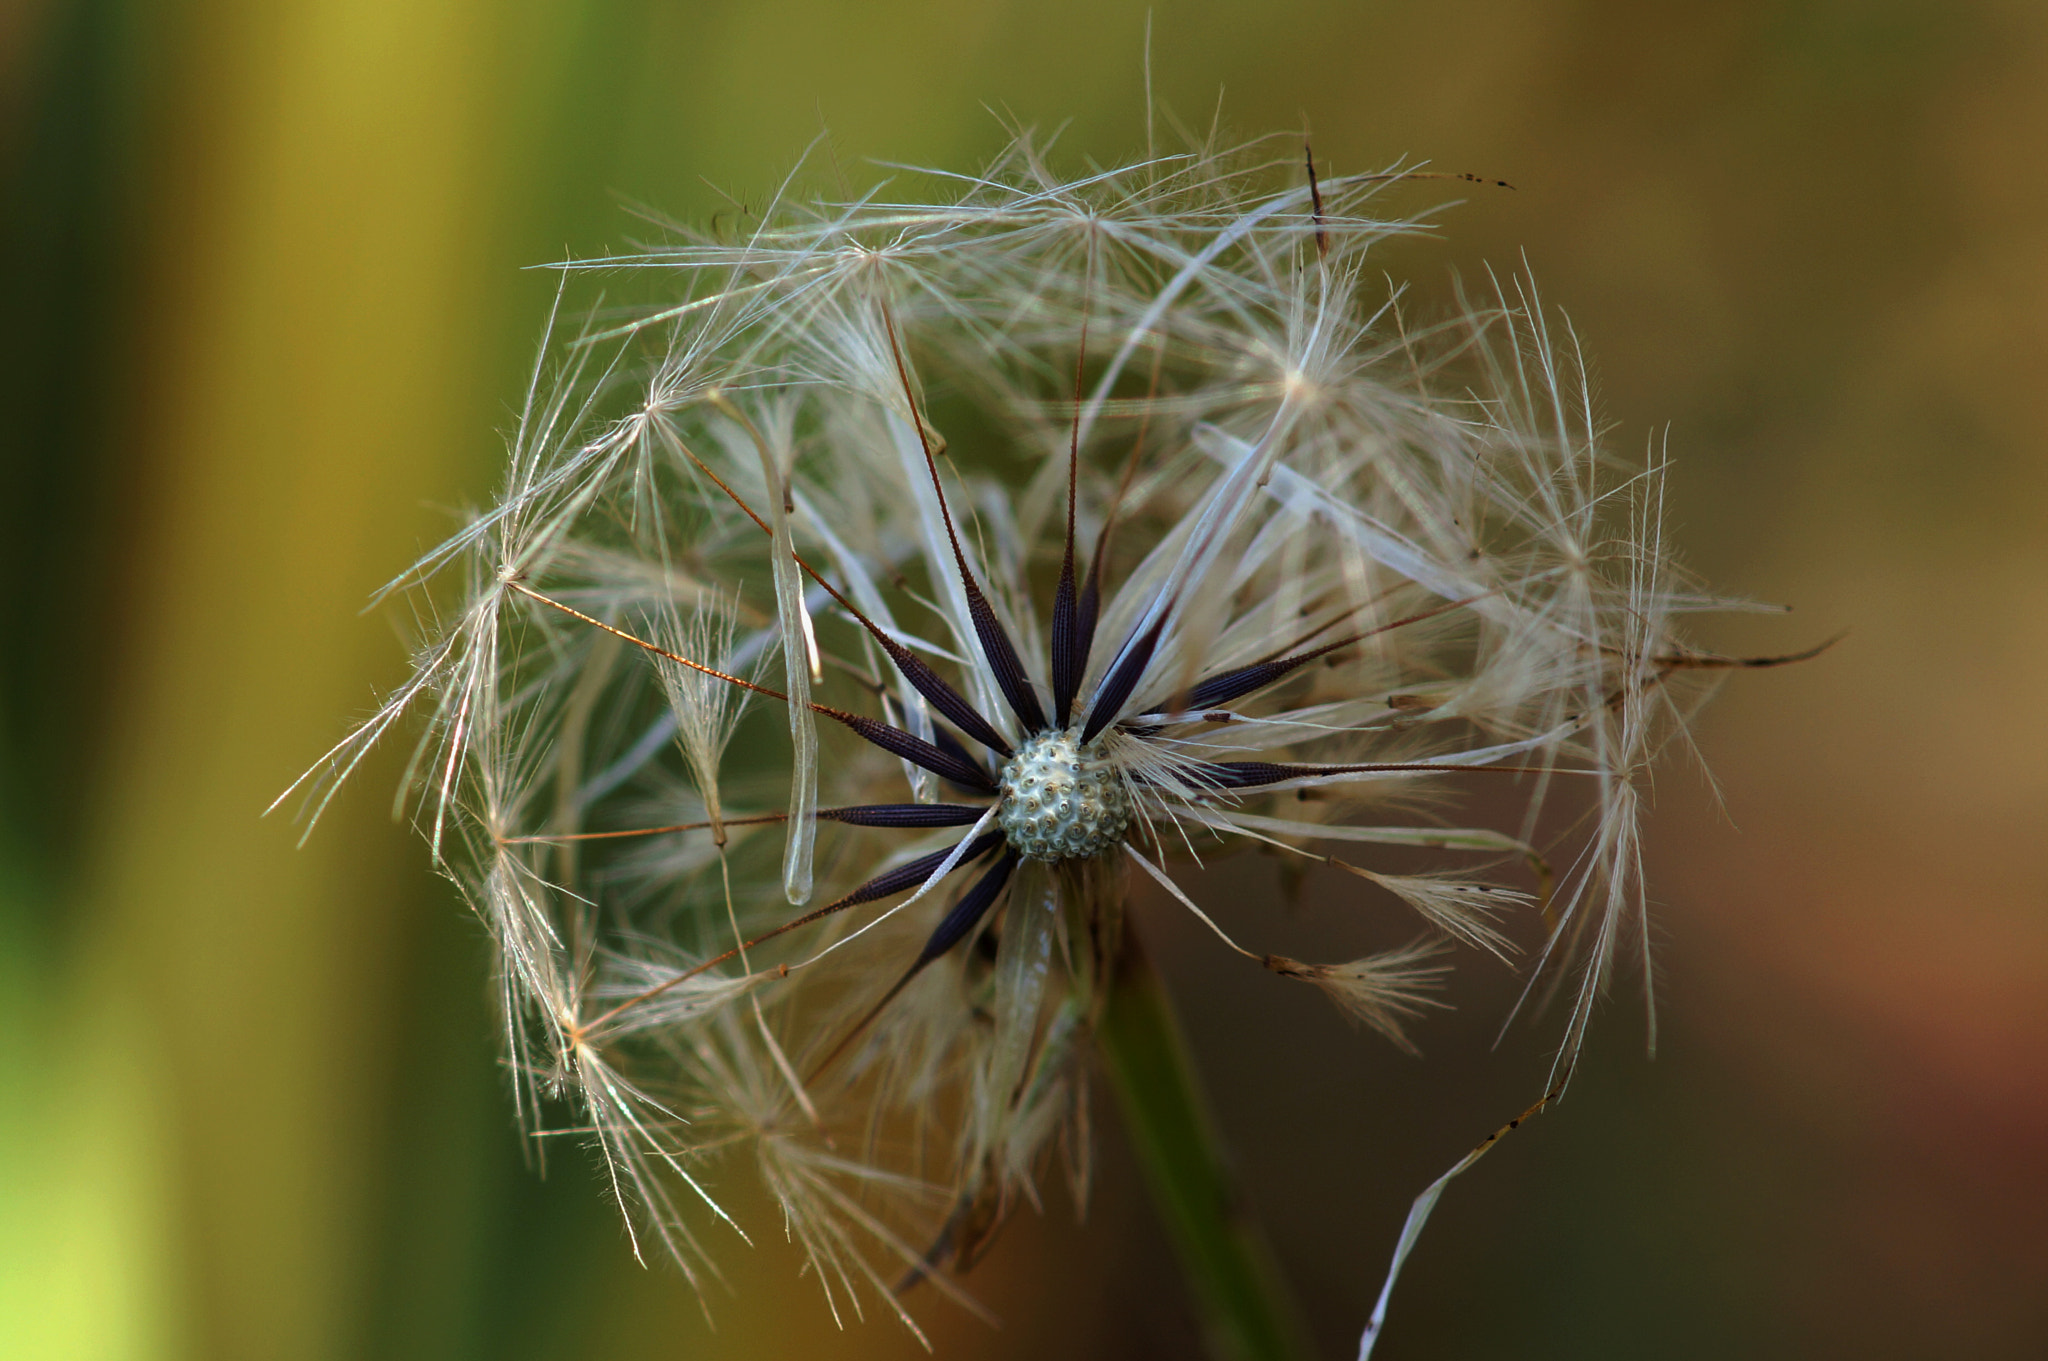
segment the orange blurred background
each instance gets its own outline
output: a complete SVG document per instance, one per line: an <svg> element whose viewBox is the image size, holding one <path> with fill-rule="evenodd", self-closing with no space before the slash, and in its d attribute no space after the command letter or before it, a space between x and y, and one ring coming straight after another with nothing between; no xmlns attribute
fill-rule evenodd
<svg viewBox="0 0 2048 1361"><path fill-rule="evenodd" d="M1072 157L1123 158L1143 148L1146 4L403 0L20 0L0 14L0 449L0 1030L0 1350L12 1358L911 1357L915 1344L882 1319L839 1333L755 1202L756 1248L730 1243L714 1332L674 1273L636 1268L593 1174L571 1155L543 1182L522 1168L487 1011L483 941L388 809L396 762L366 771L305 847L262 807L404 669L399 630L358 606L487 486L554 283L524 266L620 244L635 233L622 199L702 222L731 195L761 199L822 126L859 183L871 157L970 169L1005 137L997 114L1064 133ZM2048 705L2048 468L2048 9L2015 0L1633 6L1623 2L1161 3L1150 5L1155 92L1187 122L1254 133L1309 126L1325 174L1408 157L1503 179L1388 256L1425 307L1447 300L1451 270L1528 264L1588 344L1622 449L1671 438L1674 536L1706 580L1799 611L1710 624L1710 645L1775 653L1851 630L1816 662L1735 678L1699 726L1721 802L1681 754L1663 769L1650 839L1661 948L1661 1053L1646 1060L1636 981L1617 991L1570 1098L1450 1189L1397 1294L1380 1357L2040 1357L2048 1342ZM1513 980L1466 988L1414 1061L1363 1042L1308 999L1244 974L1142 902L1243 1174L1330 1356L1349 1355L1410 1196L1542 1084L1544 1022L1491 1047ZM935 1299L921 1306L943 1356L1186 1356L1195 1336L1127 1154L1104 1131L1102 1193L1079 1229L1063 1206L1016 1228L970 1281L1007 1321L994 1333ZM1270 870L1247 861L1206 880L1218 902L1270 890Z"/></svg>

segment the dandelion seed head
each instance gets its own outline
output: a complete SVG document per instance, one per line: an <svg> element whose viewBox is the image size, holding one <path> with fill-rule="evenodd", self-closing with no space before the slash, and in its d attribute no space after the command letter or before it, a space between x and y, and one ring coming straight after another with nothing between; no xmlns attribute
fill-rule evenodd
<svg viewBox="0 0 2048 1361"><path fill-rule="evenodd" d="M574 265L662 281L666 295L543 350L494 504L401 579L424 590L441 567L464 596L402 690L327 758L310 787L313 812L408 707L426 715L413 773L429 838L490 928L522 1120L587 1131L639 1244L661 1244L694 1281L712 1278L704 1229L730 1223L702 1170L730 1153L757 1169L836 1314L871 1295L908 1323L890 1283L905 1269L946 1288L1058 1164L1086 1192L1089 1056L1117 974L1130 884L1163 891L1235 951L1327 994L1339 1011L1402 1046L1455 959L1527 969L1533 994L1564 993L1564 1071L1614 970L1646 952L1636 795L1686 674L1705 665L1673 625L1712 601L1677 584L1662 537L1663 460L1630 471L1604 446L1574 342L1518 278L1428 324L1401 314L1374 252L1417 220L1381 209L1403 172L1301 179L1299 146L1190 151L1065 179L1027 135L981 173L842 201L782 193L741 241L685 231L632 255ZM1301 963L1249 950L1203 909L1202 855L1244 841L1363 878L1358 909L1425 921L1437 940L1346 964ZM1506 826L1456 825L1477 787L1523 793ZM1395 875L1372 858L1388 847L1446 860ZM743 714L779 705L786 716L745 739Z"/></svg>

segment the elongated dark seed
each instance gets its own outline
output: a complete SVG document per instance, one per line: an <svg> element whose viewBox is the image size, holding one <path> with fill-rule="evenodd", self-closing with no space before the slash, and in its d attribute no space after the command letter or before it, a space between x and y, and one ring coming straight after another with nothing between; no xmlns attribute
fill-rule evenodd
<svg viewBox="0 0 2048 1361"><path fill-rule="evenodd" d="M925 803L860 805L818 809L817 818L852 825L888 828L926 828L974 824L988 811L985 806L946 803Z"/></svg>

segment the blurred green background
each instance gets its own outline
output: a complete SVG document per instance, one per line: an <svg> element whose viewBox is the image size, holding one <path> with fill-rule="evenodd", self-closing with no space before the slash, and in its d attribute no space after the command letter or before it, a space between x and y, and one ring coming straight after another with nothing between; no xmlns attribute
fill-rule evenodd
<svg viewBox="0 0 2048 1361"><path fill-rule="evenodd" d="M859 183L869 157L972 168L1004 138L997 114L1065 132L1070 152L1114 159L1143 149L1143 3L655 3L651 0L15 0L0 8L0 777L0 1352L11 1358L911 1357L915 1345L882 1319L838 1335L762 1206L738 1192L759 1246L728 1245L714 1332L674 1273L636 1268L588 1163L572 1153L543 1182L522 1168L485 1002L483 941L388 809L396 762L366 771L306 847L260 809L404 669L399 629L358 606L487 485L553 285L530 264L625 242L631 201L703 222L728 193L758 202L822 126ZM1699 733L1725 802L1681 759L1663 769L1650 841L1661 947L1662 1051L1648 1061L1634 982L1617 992L1572 1095L1451 1190L1396 1298L1382 1357L2040 1357L2048 1345L2048 438L2048 9L2028 0L1704 4L1159 2L1151 6L1156 93L1186 120L1254 133L1310 126L1327 174L1413 157L1514 182L1444 214L1445 234L1389 256L1425 302L1448 298L1450 270L1528 262L1587 342L1625 449L1671 433L1675 537L1706 579L1800 611L1714 625L1713 645L1779 652L1851 629L1823 659L1731 684ZM1349 1355L1409 1197L1540 1085L1551 1026L1490 1043L1513 981L1473 974L1415 1062L1351 1035L1313 999L1232 967L1169 915L1142 903L1245 1177L1330 1356ZM934 1298L921 1305L943 1356L1183 1356L1195 1343L1172 1267L1112 1128L1087 1225L1061 1207L1017 1225L970 1281L1006 1321L994 1333ZM1218 902L1266 891L1269 870L1249 861L1202 881Z"/></svg>

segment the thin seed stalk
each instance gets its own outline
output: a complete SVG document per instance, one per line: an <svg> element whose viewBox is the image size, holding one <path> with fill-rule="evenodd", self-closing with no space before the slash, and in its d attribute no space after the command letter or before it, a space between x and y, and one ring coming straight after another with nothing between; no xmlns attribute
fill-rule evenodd
<svg viewBox="0 0 2048 1361"><path fill-rule="evenodd" d="M1308 1361L1314 1354L1307 1331L1264 1234L1243 1200L1203 1095L1164 983L1127 927L1097 1034L1125 1125L1154 1204L1179 1261L1210 1353L1218 1361Z"/></svg>

